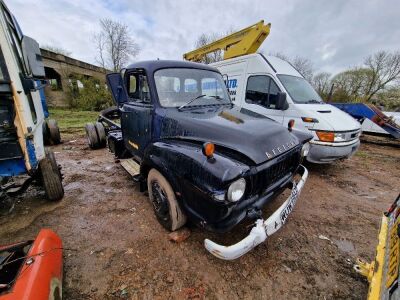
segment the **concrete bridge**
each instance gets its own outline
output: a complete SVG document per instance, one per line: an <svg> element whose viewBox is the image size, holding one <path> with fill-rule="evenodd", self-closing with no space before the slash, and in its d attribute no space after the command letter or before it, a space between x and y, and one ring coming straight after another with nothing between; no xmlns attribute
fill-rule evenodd
<svg viewBox="0 0 400 300"><path fill-rule="evenodd" d="M49 106L68 106L68 92L71 92L71 84L74 84L82 88L79 78L93 78L100 84L105 84L105 74L110 71L103 68L60 54L45 49L41 49L42 58L45 68L45 74L50 83L45 89L46 98Z"/></svg>

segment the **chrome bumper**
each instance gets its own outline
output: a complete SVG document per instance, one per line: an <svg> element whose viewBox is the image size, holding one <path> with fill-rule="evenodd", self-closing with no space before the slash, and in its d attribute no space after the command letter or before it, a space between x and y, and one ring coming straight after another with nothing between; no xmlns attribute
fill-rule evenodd
<svg viewBox="0 0 400 300"><path fill-rule="evenodd" d="M302 177L297 183L293 182L291 194L286 200L267 220L259 219L256 221L255 225L251 230L249 235L236 244L229 246L220 245L206 238L204 242L205 247L210 253L219 258L226 260L233 260L245 254L267 239L271 235L278 231L283 226L296 203L302 189L308 177L308 171L304 166L300 166L302 170Z"/></svg>

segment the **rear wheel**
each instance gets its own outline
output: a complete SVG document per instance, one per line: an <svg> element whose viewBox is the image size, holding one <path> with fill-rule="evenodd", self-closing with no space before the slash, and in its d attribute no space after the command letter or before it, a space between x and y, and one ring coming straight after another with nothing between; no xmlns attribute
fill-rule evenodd
<svg viewBox="0 0 400 300"><path fill-rule="evenodd" d="M151 169L148 175L147 183L148 187L149 196L150 200L153 205L154 211L158 220L163 227L170 231L174 231L180 228L185 224L187 219L186 216L181 209L178 203L173 190L171 186L167 180L160 172L155 169Z"/></svg>
<svg viewBox="0 0 400 300"><path fill-rule="evenodd" d="M85 126L86 135L88 143L91 149L95 149L99 148L99 140L96 129L95 125L91 123L87 123Z"/></svg>
<svg viewBox="0 0 400 300"><path fill-rule="evenodd" d="M49 131L49 135L51 140L54 145L60 144L61 142L61 137L59 128L56 120L52 119L48 119L50 120L47 120L47 124Z"/></svg>
<svg viewBox="0 0 400 300"><path fill-rule="evenodd" d="M53 152L49 150L46 150L46 157L42 159L39 163L39 168L42 181L46 196L50 201L55 201L59 200L64 196L64 190L62 184L62 179L61 174L55 159Z"/></svg>
<svg viewBox="0 0 400 300"><path fill-rule="evenodd" d="M48 121L44 121L42 125L43 135L44 144L47 145L51 145L51 141L49 128L47 122Z"/></svg>
<svg viewBox="0 0 400 300"><path fill-rule="evenodd" d="M96 121L95 126L98 138L99 143L99 147L101 147L102 148L106 146L106 135L104 127L102 123Z"/></svg>

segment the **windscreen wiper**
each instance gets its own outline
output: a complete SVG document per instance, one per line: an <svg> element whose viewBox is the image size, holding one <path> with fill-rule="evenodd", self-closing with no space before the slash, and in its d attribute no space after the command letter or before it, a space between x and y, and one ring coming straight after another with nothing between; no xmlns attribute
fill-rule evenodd
<svg viewBox="0 0 400 300"><path fill-rule="evenodd" d="M200 95L190 100L179 107L178 106L178 110L180 110L191 103L198 99L206 96L207 95L203 94L201 95Z"/></svg>
<svg viewBox="0 0 400 300"><path fill-rule="evenodd" d="M315 99L311 99L306 102L308 103L322 103L324 102Z"/></svg>

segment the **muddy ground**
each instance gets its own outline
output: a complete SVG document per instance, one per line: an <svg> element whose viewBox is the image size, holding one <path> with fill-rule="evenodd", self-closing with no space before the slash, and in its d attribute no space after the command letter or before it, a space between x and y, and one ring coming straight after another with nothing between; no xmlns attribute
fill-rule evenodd
<svg viewBox="0 0 400 300"><path fill-rule="evenodd" d="M65 196L61 202L49 203L44 200L44 193L33 187L16 200L14 209L9 213L7 207L2 207L0 221L0 244L15 241L34 238L41 228L51 228L61 236L64 244L64 299L178 299L197 298L220 299L364 299L367 294L367 282L353 271L352 266L357 256L369 260L373 258L382 211L386 210L400 191L400 148L363 143L359 152L352 159L329 166L317 166L309 165L310 177L287 224L266 243L261 245L243 257L233 262L222 261L208 254L202 244L206 237L227 244L237 242L249 229L241 224L230 233L223 236L206 232L189 225L192 233L188 240L178 244L169 241L167 232L158 224L146 195L139 192L139 188L105 149L90 152L83 138L65 140L62 145L53 147L64 174ZM266 216L281 201L282 197L266 208Z"/></svg>

